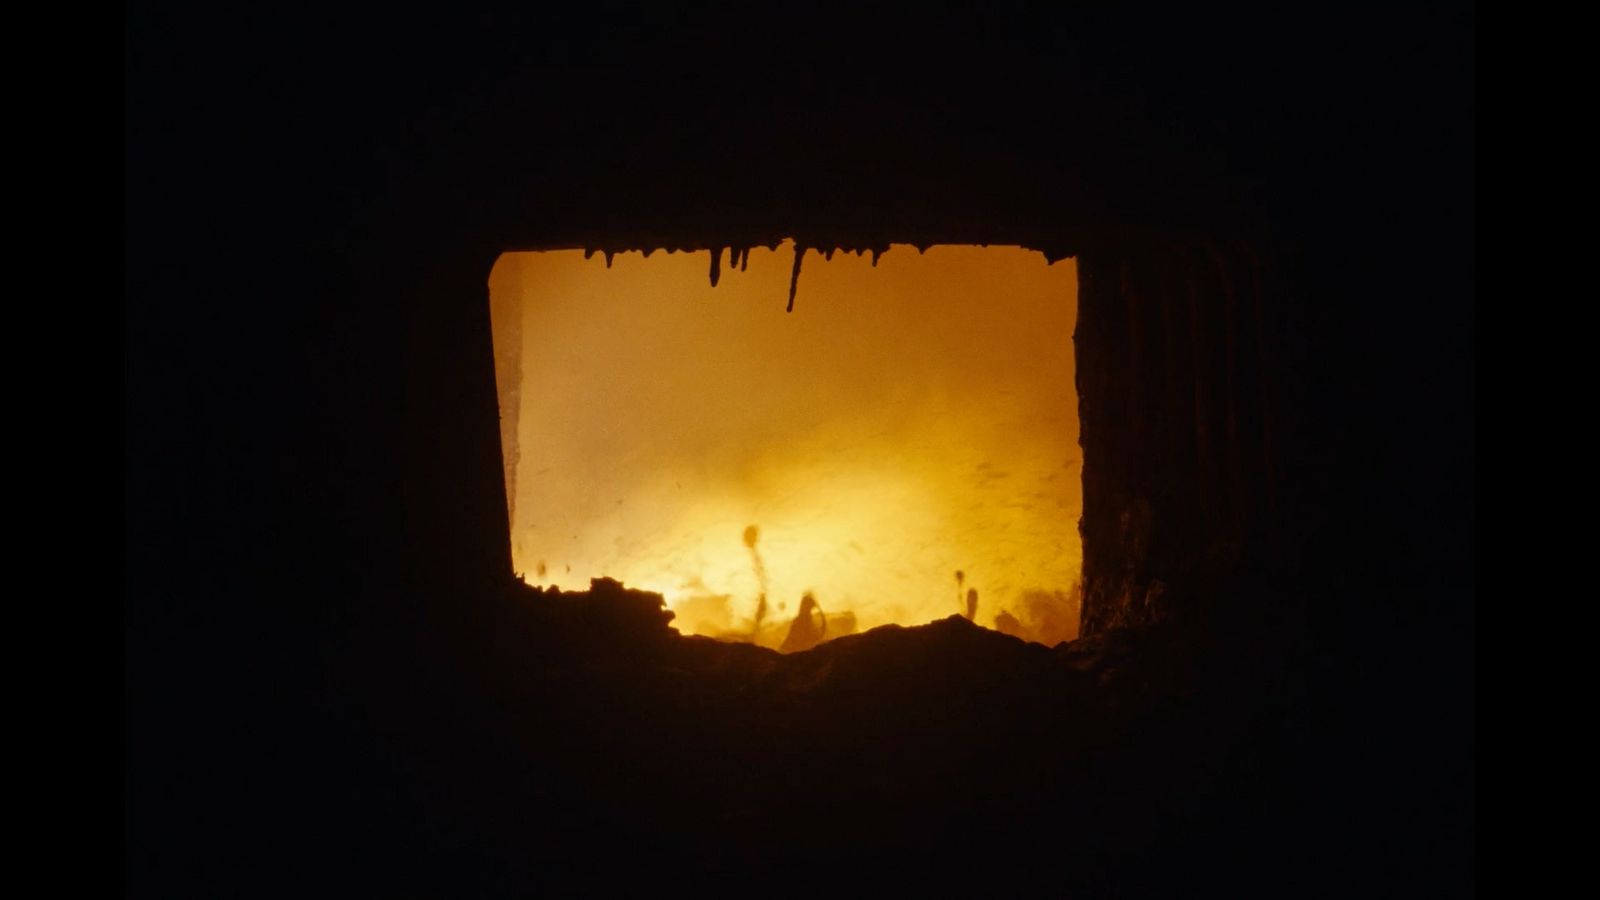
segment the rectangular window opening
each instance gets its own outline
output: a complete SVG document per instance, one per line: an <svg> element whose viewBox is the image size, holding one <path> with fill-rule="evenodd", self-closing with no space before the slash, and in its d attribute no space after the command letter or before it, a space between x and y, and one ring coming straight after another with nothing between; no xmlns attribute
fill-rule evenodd
<svg viewBox="0 0 1600 900"><path fill-rule="evenodd" d="M786 312L794 269L793 245L712 261L708 252L592 255L576 250L505 253L490 274L491 309L514 568L529 585L581 589L600 576L664 595L678 631L792 651L885 624L913 625L961 614L981 625L1050 645L1077 637L1081 597L1081 461L1072 338L1078 303L1075 259L1051 264L1037 251L1001 246L894 246L877 260L860 253L805 253L792 312Z"/></svg>

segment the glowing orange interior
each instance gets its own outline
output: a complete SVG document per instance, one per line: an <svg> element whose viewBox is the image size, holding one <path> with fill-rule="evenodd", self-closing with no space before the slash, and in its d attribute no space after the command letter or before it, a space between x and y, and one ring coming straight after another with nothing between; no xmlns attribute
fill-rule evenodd
<svg viewBox="0 0 1600 900"><path fill-rule="evenodd" d="M895 247L874 265L866 256L806 254L794 313L785 313L794 250L787 242L776 250L752 249L744 272L723 262L719 286L709 284L709 253L621 253L613 262L577 251L503 254L492 272L491 289L514 565L529 584L580 589L600 575L664 595L681 631L783 646L807 591L814 596L825 639L889 623L916 624L968 611L969 592L976 591L975 622L1050 644L1077 635L1081 466L1071 337L1076 317L1076 266L1015 247Z"/></svg>

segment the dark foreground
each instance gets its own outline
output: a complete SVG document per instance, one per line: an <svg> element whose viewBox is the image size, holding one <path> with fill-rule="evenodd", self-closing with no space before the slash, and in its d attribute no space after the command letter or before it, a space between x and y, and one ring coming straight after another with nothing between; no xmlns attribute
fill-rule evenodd
<svg viewBox="0 0 1600 900"><path fill-rule="evenodd" d="M1406 791L1406 747L1388 746L1380 722L1358 736L1321 697L1292 638L1247 655L1212 637L1176 639L1176 631L1112 632L1046 649L952 618L916 628L883 627L792 655L680 635L668 629L658 597L598 583L593 593L547 596L519 585L486 602L473 624L412 623L355 645L327 677L321 698L238 739L257 748L248 772L234 759L166 760L188 777L216 783L143 834L183 838L133 849L167 895L537 896L547 892L615 894L699 889L718 895L885 892L889 894L1131 896L1186 894L1245 896L1442 895L1469 891L1469 818L1451 820L1452 799Z"/></svg>

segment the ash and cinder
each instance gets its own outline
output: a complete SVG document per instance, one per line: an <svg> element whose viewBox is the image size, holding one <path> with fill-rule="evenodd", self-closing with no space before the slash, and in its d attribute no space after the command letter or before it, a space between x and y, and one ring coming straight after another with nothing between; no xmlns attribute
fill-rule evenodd
<svg viewBox="0 0 1600 900"><path fill-rule="evenodd" d="M680 253L551 251L502 255L490 277L513 566L531 584L576 586L602 576L664 595L680 631L789 650L885 624L919 625L957 613L988 627L1051 645L1076 636L1079 613L1081 463L1071 334L1076 317L1076 265L1017 247L937 246L810 250L799 311L787 316L805 244L789 240L775 247L734 248L724 272L721 249Z"/></svg>
<svg viewBox="0 0 1600 900"><path fill-rule="evenodd" d="M421 710L436 727L414 737L449 774L441 821L496 822L495 838L554 833L551 841L478 850L495 868L514 857L525 883L610 892L637 880L659 890L717 887L714 892L881 891L943 896L982 890L1138 892L1166 883L1168 871L1137 862L1157 859L1210 879L1232 863L1167 823L1271 803L1233 755L1241 733L1250 730L1234 700L1240 675L1208 664L1209 650L1170 628L1106 632L1049 648L977 626L958 614L915 627L886 625L793 653L674 632L662 597L597 578L585 591L557 591L515 584L476 611L501 638L488 647L473 641L471 702ZM462 768L449 762L462 737L492 750ZM443 886L479 885L484 873L470 871ZM1250 884L1253 876L1229 873L1232 884ZM1292 694L1266 691L1280 704Z"/></svg>

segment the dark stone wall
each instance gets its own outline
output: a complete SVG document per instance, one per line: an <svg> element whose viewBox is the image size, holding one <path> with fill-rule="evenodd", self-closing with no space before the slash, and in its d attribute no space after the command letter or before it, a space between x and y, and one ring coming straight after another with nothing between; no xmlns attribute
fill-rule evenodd
<svg viewBox="0 0 1600 900"><path fill-rule="evenodd" d="M1004 241L1080 258L1083 287L1078 345L1086 462L1085 547L1093 583L1086 632L1177 622L1180 632L1234 635L1223 661L1278 654L1283 704L1228 706L1249 723L1290 723L1225 755L1262 801L1251 834L1276 833L1276 813L1290 814L1349 882L1427 886L1470 863L1474 598L1472 10L1454 2L1319 12L1285 4L852 10L838 16L685 7L322 8L313 22L261 8L158 0L130 7L126 33L125 641L127 868L135 896L302 895L308 882L359 893L376 872L405 893L410 863L449 879L492 838L516 854L566 831L541 802L582 817L585 798L536 780L509 751L482 795L520 778L530 798L474 832L428 814L454 791L451 773L477 770L510 706L480 701L485 684L518 695L526 643L485 622L495 581L510 575L486 283L495 254L510 248L736 246L796 236L811 246ZM1025 812L1066 820L1087 780ZM1136 785L1164 759L1159 728L1126 781ZM451 680L492 650L505 663L492 678ZM1171 819L1171 836L1234 833ZM660 717L644 701L616 734ZM1278 779L1249 781L1267 759ZM1262 683L1260 666L1227 683Z"/></svg>
<svg viewBox="0 0 1600 900"><path fill-rule="evenodd" d="M1085 550L1083 634L1174 621L1198 625L1230 591L1234 575L1282 560L1294 540L1284 515L1286 468L1297 458L1284 411L1294 399L1298 352L1289 323L1295 302L1274 279L1272 252L1251 241L1199 241L1132 244L1123 250L1089 253L1080 258L1080 314L1076 335L1081 438L1085 454L1083 535Z"/></svg>

